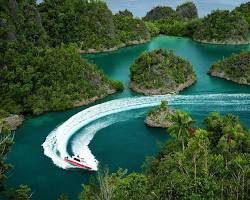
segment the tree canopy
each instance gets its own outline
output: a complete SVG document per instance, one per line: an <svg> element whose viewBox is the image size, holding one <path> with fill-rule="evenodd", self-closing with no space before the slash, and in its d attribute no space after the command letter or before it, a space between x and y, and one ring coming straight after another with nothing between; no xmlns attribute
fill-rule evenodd
<svg viewBox="0 0 250 200"><path fill-rule="evenodd" d="M176 16L176 14L174 10L170 7L166 6L158 6L149 11L143 19L148 21L151 20L157 20L166 18Z"/></svg>
<svg viewBox="0 0 250 200"><path fill-rule="evenodd" d="M238 8L237 6L233 12L238 13L238 14L243 16L248 23L249 31L250 29L250 2L245 3L241 4Z"/></svg>
<svg viewBox="0 0 250 200"><path fill-rule="evenodd" d="M46 22L48 16L52 15L52 10L46 10L47 16L42 12L40 16L35 2L25 0L18 3L12 0L4 2L1 6L3 18L1 18L1 29L0 33L1 39L1 63L0 74L1 78L0 91L1 96L0 107L13 114L28 113L39 114L43 112L61 110L84 104L112 93L116 90L122 90L124 86L119 82L115 82L110 80L94 65L80 58L76 40L67 39L72 34L75 36L73 32L81 34L78 30L70 31L71 27L77 25L70 23L62 28L61 30L65 36L56 38L58 32L51 35L51 32L46 33L48 26L44 30L41 17L44 17ZM41 4L39 9L45 9L44 5L54 6L58 4L57 9L61 12L65 5L71 4L74 9L84 7L92 12L96 9L106 9L106 4L96 1L89 3L83 2L78 6L79 1L65 1L62 4L56 1L48 0ZM52 27L49 31L53 31L56 26L55 22L51 19ZM69 13L71 9L68 9L64 16L70 17ZM64 23L69 22L63 18ZM75 45L70 43L75 41ZM66 27L70 29L67 32ZM67 45L62 44L64 41ZM61 15L57 13L59 18Z"/></svg>
<svg viewBox="0 0 250 200"><path fill-rule="evenodd" d="M198 11L196 5L192 2L187 2L177 6L176 11L179 16L186 19L190 19L197 18L198 16Z"/></svg>
<svg viewBox="0 0 250 200"><path fill-rule="evenodd" d="M140 55L130 67L130 75L131 85L136 84L138 88L134 91L140 91L145 94L153 93L154 94L164 94L173 92L177 92L180 85L192 80L193 82L196 78L196 76L191 63L183 58L175 55L172 51L168 51L161 49L157 49L151 52L145 52Z"/></svg>
<svg viewBox="0 0 250 200"><path fill-rule="evenodd" d="M248 43L250 40L250 34L248 29L248 25L244 17L242 16L226 10L223 11L217 10L215 11L214 11L203 19L201 25L199 26L194 34L193 38L198 41L210 42L215 43Z"/></svg>
<svg viewBox="0 0 250 200"><path fill-rule="evenodd" d="M172 133L172 139L163 144L160 152L154 157L148 158L144 166L144 172L127 174L126 171L119 170L111 175L107 173L100 178L92 180L90 184L85 185L81 194L78 200L91 200L107 191L111 191L108 198L98 198L102 200L125 200L129 199L142 200L169 199L217 199L221 200L228 199L248 199L250 183L250 133L240 121L238 117L231 114L222 116L218 113L211 113L204 119L203 128L196 127L193 123L189 123L192 119L189 114L182 111L183 112L177 112L175 118L177 119L169 129ZM179 134L180 130L185 130L185 134ZM184 141L184 149L183 147L182 138ZM104 182L106 187L102 187Z"/></svg>
<svg viewBox="0 0 250 200"><path fill-rule="evenodd" d="M63 42L64 43L76 43L80 49L88 51L88 50L93 49L99 51L106 49L110 49L125 44L130 44L132 41L141 39L145 40L150 38L149 33L143 21L139 19L134 19L132 14L129 10L121 11L114 16L105 3L106 2L93 0L89 1L75 0L70 1L68 0L59 1L49 0L44 0L39 6L39 10L43 19L43 24L45 29L50 37L52 46L56 46Z"/></svg>
<svg viewBox="0 0 250 200"><path fill-rule="evenodd" d="M229 57L226 58L211 65L209 72L209 74L230 80L242 84L250 85L250 51L242 51L242 52L238 54L234 54Z"/></svg>

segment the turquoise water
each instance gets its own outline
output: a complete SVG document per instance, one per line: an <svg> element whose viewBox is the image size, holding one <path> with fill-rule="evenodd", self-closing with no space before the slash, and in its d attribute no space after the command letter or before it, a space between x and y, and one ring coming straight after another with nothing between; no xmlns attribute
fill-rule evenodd
<svg viewBox="0 0 250 200"><path fill-rule="evenodd" d="M16 132L15 143L8 157L8 161L15 165L15 169L11 172L9 182L12 187L22 183L28 184L34 192L33 199L43 200L46 199L56 199L60 193L65 192L74 200L81 189L81 184L86 183L93 172L88 172L80 170L64 170L56 166L52 163L51 159L45 156L41 145L45 140L47 135L59 125L73 115L87 107L81 107L63 112L48 113L37 117L29 117L24 123ZM109 76L114 79L120 80L127 86L129 78L129 65L138 57L141 52L161 48L172 49L178 54L190 60L194 66L198 79L197 83L181 93L187 95L196 95L230 93L246 93L250 94L250 87L242 86L231 82L216 78L210 77L206 74L211 63L222 58L241 51L242 50L250 50L250 45L233 46L203 45L184 38L160 36L145 44L122 49L116 52L87 56L87 58L98 65ZM167 140L169 137L164 129L152 129L145 126L143 122L147 109L139 109L135 110L123 112L101 118L78 131L78 136L88 127L98 130L90 145L90 149L103 166L107 165L112 171L117 169L118 167L127 168L131 171L139 171L146 156L152 155L157 152L157 142ZM243 122L250 128L250 110L246 110L245 106L236 109L232 106L214 105L208 105L205 101L203 105L183 105L175 107L184 109L190 112L197 123L201 123L202 118L210 111L232 112L240 116ZM126 97L132 97L135 95L127 87L124 92L116 94L97 102L99 103L114 99ZM77 135L69 141L68 149L71 150L71 143ZM104 124L103 128L99 124Z"/></svg>

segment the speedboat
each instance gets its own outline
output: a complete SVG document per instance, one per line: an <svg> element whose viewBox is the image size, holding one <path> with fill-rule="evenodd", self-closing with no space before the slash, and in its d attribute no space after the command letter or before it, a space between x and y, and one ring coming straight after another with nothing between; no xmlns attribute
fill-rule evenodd
<svg viewBox="0 0 250 200"><path fill-rule="evenodd" d="M72 165L76 166L80 168L90 170L94 170L89 166L88 165L82 157L81 159L79 155L76 156L75 154L74 156L70 157L68 157L68 156L64 158L64 160Z"/></svg>

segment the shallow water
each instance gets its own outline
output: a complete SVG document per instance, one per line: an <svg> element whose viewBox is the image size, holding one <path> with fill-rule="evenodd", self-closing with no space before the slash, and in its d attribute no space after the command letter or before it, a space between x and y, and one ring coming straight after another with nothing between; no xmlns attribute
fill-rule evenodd
<svg viewBox="0 0 250 200"><path fill-rule="evenodd" d="M7 160L16 166L12 172L8 183L13 186L23 183L28 184L34 192L33 198L38 200L51 199L56 199L60 193L66 192L73 200L81 189L81 184L86 183L93 172L88 172L80 170L64 170L54 165L51 159L45 156L42 144L45 140L48 134L70 117L87 107L82 107L62 112L48 113L38 117L30 117L24 123L16 132L15 143ZM174 37L160 36L145 44L122 49L116 52L87 56L88 59L97 64L109 76L114 79L120 80L127 86L129 78L129 66L139 55L142 51L148 51L158 48L172 49L179 55L189 59L194 66L197 74L198 80L196 84L181 93L187 95L222 94L232 94L245 93L250 94L250 87L240 85L221 79L210 77L206 74L211 63L242 50L250 50L250 45L236 46L205 45L194 42L190 39ZM164 129L154 129L146 127L143 122L147 108L140 108L142 109L122 112L104 117L92 122L86 127L79 130L68 142L68 150L73 151L75 147L80 148L81 144L76 144L76 138L81 136L86 130L97 131L95 136L90 144L90 149L97 159L103 165L109 166L112 170L116 170L118 167L127 168L131 171L139 171L142 164L146 156L152 155L157 152L157 141L166 141L169 137ZM194 119L200 124L202 119L208 112L212 111L231 112L240 116L243 122L250 128L250 110L243 97L241 105L236 105L224 106L220 104L216 105L206 102L201 105L175 105L175 107L189 111ZM109 100L127 97L133 98L136 95L126 88L124 92L116 94L97 102L98 103L105 102ZM230 98L224 100L230 102Z"/></svg>

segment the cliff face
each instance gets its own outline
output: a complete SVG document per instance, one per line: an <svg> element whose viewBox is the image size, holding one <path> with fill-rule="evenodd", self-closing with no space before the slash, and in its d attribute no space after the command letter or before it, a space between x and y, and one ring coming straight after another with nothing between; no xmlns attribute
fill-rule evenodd
<svg viewBox="0 0 250 200"><path fill-rule="evenodd" d="M215 63L211 66L209 71L208 73L213 76L214 76L228 80L230 80L237 83L246 85L250 85L250 52L248 51L246 52L242 52L239 54L235 54L221 61L219 61Z"/></svg>
<svg viewBox="0 0 250 200"><path fill-rule="evenodd" d="M141 93L145 95L154 95L165 94L178 93L185 88L193 84L196 80L196 76L191 63L184 59L175 55L171 52L160 49L147 53L144 53L131 65L130 70L130 88L137 92Z"/></svg>

